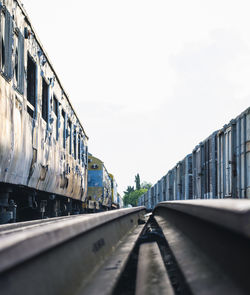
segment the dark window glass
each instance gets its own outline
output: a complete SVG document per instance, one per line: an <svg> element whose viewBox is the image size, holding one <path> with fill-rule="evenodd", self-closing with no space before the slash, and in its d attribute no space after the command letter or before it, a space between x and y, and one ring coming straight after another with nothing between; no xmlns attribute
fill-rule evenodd
<svg viewBox="0 0 250 295"><path fill-rule="evenodd" d="M3 10L1 10L1 16L0 20L1 24L1 56L0 54L1 60L0 59L1 65L1 71L4 72L5 64L5 44L6 46L5 41L5 27L6 29L5 25L6 21L5 18L5 14Z"/></svg>
<svg viewBox="0 0 250 295"><path fill-rule="evenodd" d="M48 124L48 94L49 86L43 77L42 82L42 117Z"/></svg>
<svg viewBox="0 0 250 295"><path fill-rule="evenodd" d="M60 118L59 109L59 104L57 99L55 95L53 97L53 111L56 117L56 140L58 140L59 136L59 122Z"/></svg>
<svg viewBox="0 0 250 295"><path fill-rule="evenodd" d="M33 114L35 106L36 87L36 65L32 58L31 58L29 54L28 53L27 62L27 99L29 103L30 103L32 107L31 108L28 104L28 110L29 114L33 117Z"/></svg>
<svg viewBox="0 0 250 295"><path fill-rule="evenodd" d="M74 127L74 135L73 139L74 143L73 141L74 153L74 157L76 160L77 156L77 150L76 152L77 146L77 136L76 127Z"/></svg>
<svg viewBox="0 0 250 295"><path fill-rule="evenodd" d="M81 161L81 138L79 134L78 137L78 155L79 165Z"/></svg>
<svg viewBox="0 0 250 295"><path fill-rule="evenodd" d="M66 115L64 111L65 110L62 110L63 124L63 148L66 148Z"/></svg>
<svg viewBox="0 0 250 295"><path fill-rule="evenodd" d="M12 53L13 33L13 23L12 18L9 12L9 11L2 7L1 6L0 13L1 11L1 16L0 20L1 24L0 29L1 27L0 33L1 39L0 37L1 45L1 53L0 55L1 71L5 77L9 80L12 78Z"/></svg>
<svg viewBox="0 0 250 295"><path fill-rule="evenodd" d="M69 137L69 144L68 146L69 150L69 154L72 154L72 124L70 120L68 120L68 131L69 135L68 133Z"/></svg>
<svg viewBox="0 0 250 295"><path fill-rule="evenodd" d="M58 116L58 101L55 95L53 97L53 111L56 116Z"/></svg>
<svg viewBox="0 0 250 295"><path fill-rule="evenodd" d="M85 148L83 140L81 142L82 146L81 151L82 163L82 167L84 167L85 163ZM91 159L89 159L89 164L91 161Z"/></svg>
<svg viewBox="0 0 250 295"><path fill-rule="evenodd" d="M21 33L20 34L19 30L17 34L15 34L15 51L14 70L14 75L15 85L18 91L22 94L23 94L24 82L24 39Z"/></svg>
<svg viewBox="0 0 250 295"><path fill-rule="evenodd" d="M19 63L18 64L19 56L19 52L18 39L18 35L15 34L14 38L15 42L15 51L14 68L14 74L15 86L18 87L18 81Z"/></svg>

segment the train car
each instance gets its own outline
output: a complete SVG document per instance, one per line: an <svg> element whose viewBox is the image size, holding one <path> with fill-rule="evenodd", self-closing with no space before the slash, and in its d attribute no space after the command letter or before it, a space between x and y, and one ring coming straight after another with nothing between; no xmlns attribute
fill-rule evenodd
<svg viewBox="0 0 250 295"><path fill-rule="evenodd" d="M225 125L223 129L219 130L217 134L217 144L218 148L217 155L217 175L218 175L217 179L218 189L217 193L219 198L224 198L224 197L228 198L235 194L235 183L236 179L235 166L235 155L236 133L236 126L234 121L232 121L227 125Z"/></svg>
<svg viewBox="0 0 250 295"><path fill-rule="evenodd" d="M144 205L147 209L148 207L149 202L147 193L144 193L143 195L144 201Z"/></svg>
<svg viewBox="0 0 250 295"><path fill-rule="evenodd" d="M183 170L183 161L179 161L181 162L178 162L175 169L176 169L176 198L177 200L181 200L184 199L184 194L183 185L184 181L183 176L184 175Z"/></svg>
<svg viewBox="0 0 250 295"><path fill-rule="evenodd" d="M16 220L16 213L18 220L51 216L64 215L81 212L81 203L85 201L87 189L87 142L88 138L82 125L51 63L40 42L22 5L16 0L0 1L0 21L1 25L0 36L1 47L0 56L0 180L0 224Z"/></svg>
<svg viewBox="0 0 250 295"><path fill-rule="evenodd" d="M235 192L237 198L250 198L250 108L242 113L235 119L236 129L236 138L235 155L236 165L235 170L236 175Z"/></svg>
<svg viewBox="0 0 250 295"><path fill-rule="evenodd" d="M177 168L178 164L172 169L173 173L173 198L174 200L178 200L178 196L177 181Z"/></svg>
<svg viewBox="0 0 250 295"><path fill-rule="evenodd" d="M204 193L203 198L207 199L216 198L217 198L217 148L217 144L216 137L218 132L216 131L210 135L203 143L204 143L204 155L203 159L204 159L203 165L204 181Z"/></svg>
<svg viewBox="0 0 250 295"><path fill-rule="evenodd" d="M141 195L138 199L137 204L137 206L142 206L142 197Z"/></svg>
<svg viewBox="0 0 250 295"><path fill-rule="evenodd" d="M203 165L204 159L203 160L204 155L203 148L204 150L204 146L203 143L201 143L195 147L192 153L192 161L193 173L193 199L199 199L203 198L204 194L204 173L203 169L204 169Z"/></svg>
<svg viewBox="0 0 250 295"><path fill-rule="evenodd" d="M217 136L217 144L218 148L217 155L217 193L219 198L226 198L230 197L239 198L250 198L250 108L249 108L241 114L235 119L218 131Z"/></svg>
<svg viewBox="0 0 250 295"><path fill-rule="evenodd" d="M161 181L159 180L156 185L156 203L162 202L161 201Z"/></svg>
<svg viewBox="0 0 250 295"><path fill-rule="evenodd" d="M141 206L145 206L145 195L143 195L145 194L141 195L140 199L141 197Z"/></svg>
<svg viewBox="0 0 250 295"><path fill-rule="evenodd" d="M167 175L165 176L153 186L151 195L152 201L152 208L163 199L168 201L173 200L224 198L250 198L250 108L248 108L228 124L221 129L214 132L208 137L193 149L192 154L187 155L182 161L178 162L174 168L168 171Z"/></svg>
<svg viewBox="0 0 250 295"><path fill-rule="evenodd" d="M153 198L154 192L154 187L153 186L149 188L149 195L148 193L149 201L149 208L151 211L153 207L154 208Z"/></svg>
<svg viewBox="0 0 250 295"><path fill-rule="evenodd" d="M151 198L151 188L149 188L147 192L147 196L148 202L147 209L150 210L152 209Z"/></svg>
<svg viewBox="0 0 250 295"><path fill-rule="evenodd" d="M203 199L212 198L217 198L217 166L216 168L217 162L217 142L216 137L218 133L217 131L212 134L195 148L192 155L193 159L192 166L193 164L193 198L199 198Z"/></svg>
<svg viewBox="0 0 250 295"><path fill-rule="evenodd" d="M161 180L161 185L162 197L162 201L166 201L166 175L164 175Z"/></svg>
<svg viewBox="0 0 250 295"><path fill-rule="evenodd" d="M138 198L138 202L137 205L140 206L145 206L147 210L147 211L151 211L153 207L152 205L151 192L153 191L152 188L149 188L146 193L145 193Z"/></svg>
<svg viewBox="0 0 250 295"><path fill-rule="evenodd" d="M188 154L183 161L183 170L184 176L183 178L184 184L183 186L184 196L183 196L185 200L192 199L192 190L193 186L192 175L192 154Z"/></svg>
<svg viewBox="0 0 250 295"><path fill-rule="evenodd" d="M103 162L89 153L88 158L88 182L87 201L85 207L87 211L106 210L111 209L112 203L112 182L109 174Z"/></svg>
<svg viewBox="0 0 250 295"><path fill-rule="evenodd" d="M157 203L157 182L153 187L152 203L152 204L154 208Z"/></svg>
<svg viewBox="0 0 250 295"><path fill-rule="evenodd" d="M114 174L109 173L109 176L111 180L111 208L114 209L118 209L119 207L118 192L117 190L118 186L113 175Z"/></svg>
<svg viewBox="0 0 250 295"><path fill-rule="evenodd" d="M169 201L174 199L174 189L173 174L173 170L169 170L166 176L166 201Z"/></svg>
<svg viewBox="0 0 250 295"><path fill-rule="evenodd" d="M117 208L119 209L124 207L123 200L119 193L117 195L117 201L118 205Z"/></svg>

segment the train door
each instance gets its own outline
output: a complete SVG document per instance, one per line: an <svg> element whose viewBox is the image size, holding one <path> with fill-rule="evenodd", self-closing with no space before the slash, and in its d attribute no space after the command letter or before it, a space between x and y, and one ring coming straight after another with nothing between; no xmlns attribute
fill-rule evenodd
<svg viewBox="0 0 250 295"><path fill-rule="evenodd" d="M236 180L237 186L237 196L241 198L250 198L250 177L249 173L250 167L250 151L249 147L250 137L250 115L248 111L235 120L237 120L237 125L236 154L236 158L237 182Z"/></svg>
<svg viewBox="0 0 250 295"><path fill-rule="evenodd" d="M153 194L154 196L154 187L151 187L150 190L150 194L151 206L152 210L154 206Z"/></svg>
<svg viewBox="0 0 250 295"><path fill-rule="evenodd" d="M224 189L225 187L224 197L234 197L235 195L235 191L233 195L233 188L235 188L235 168L234 170L235 164L235 134L234 129L235 131L235 126L236 125L232 124L225 130L224 137L224 142L225 146L224 150L225 154L224 156L225 168L225 179L224 177L225 182Z"/></svg>
<svg viewBox="0 0 250 295"><path fill-rule="evenodd" d="M197 198L202 198L202 173L201 156L201 148L199 145L199 147L196 151L196 190Z"/></svg>
<svg viewBox="0 0 250 295"><path fill-rule="evenodd" d="M193 180L192 191L192 195L193 199L196 199L197 197L197 184L196 186L197 181L197 177L196 162L196 149L194 149L192 153L192 170Z"/></svg>
<svg viewBox="0 0 250 295"><path fill-rule="evenodd" d="M217 192L218 198L223 198L224 194L224 154L225 156L224 149L224 134L223 132L219 132L217 138L217 173L218 171L217 180L217 186L218 194Z"/></svg>
<svg viewBox="0 0 250 295"><path fill-rule="evenodd" d="M211 197L213 198L217 198L217 145L216 136L217 132L214 132L210 139L210 168L209 166L210 171L209 176L210 174L210 189Z"/></svg>
<svg viewBox="0 0 250 295"><path fill-rule="evenodd" d="M185 184L184 188L185 192L184 194L186 201L187 199L191 199L193 198L192 193L193 195L192 186L192 155L188 155L185 159Z"/></svg>
<svg viewBox="0 0 250 295"><path fill-rule="evenodd" d="M173 170L171 170L169 176L169 200L174 200L174 187L173 174Z"/></svg>
<svg viewBox="0 0 250 295"><path fill-rule="evenodd" d="M176 166L173 170L173 200L177 200L177 183L176 178L177 180L177 176L176 169L177 171Z"/></svg>

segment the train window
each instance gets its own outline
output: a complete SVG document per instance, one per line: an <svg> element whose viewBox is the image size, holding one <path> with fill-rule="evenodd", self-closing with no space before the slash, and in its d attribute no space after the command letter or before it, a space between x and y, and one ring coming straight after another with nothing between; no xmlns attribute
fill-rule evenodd
<svg viewBox="0 0 250 295"><path fill-rule="evenodd" d="M79 165L81 162L81 146L82 142L81 144L82 141L80 136L78 133L78 155Z"/></svg>
<svg viewBox="0 0 250 295"><path fill-rule="evenodd" d="M68 120L68 130L69 140L69 144L68 146L69 150L68 150L70 155L71 153L72 155L72 124L70 120Z"/></svg>
<svg viewBox="0 0 250 295"><path fill-rule="evenodd" d="M37 81L36 80L36 65L35 63L29 54L28 53L27 62L27 99L29 103L27 107L29 113L32 118L33 116L35 106Z"/></svg>
<svg viewBox="0 0 250 295"><path fill-rule="evenodd" d="M1 37L0 39L1 43L1 48L0 61L1 71L4 76L9 80L11 79L12 73L12 48L13 38L12 34L13 28L13 23L12 18L10 14L6 9L1 6L0 10L1 16L0 20L1 22L1 29L0 33Z"/></svg>
<svg viewBox="0 0 250 295"><path fill-rule="evenodd" d="M58 123L59 117L59 103L55 95L53 95L53 111L56 117L56 123L55 121L56 127L56 140L58 140L59 134L59 121Z"/></svg>
<svg viewBox="0 0 250 295"><path fill-rule="evenodd" d="M85 164L87 167L88 159L88 146L86 146L85 160Z"/></svg>
<svg viewBox="0 0 250 295"><path fill-rule="evenodd" d="M15 33L14 38L14 51L15 55L14 64L14 83L17 90L22 94L23 94L24 82L24 39L22 35L19 31L19 30Z"/></svg>
<svg viewBox="0 0 250 295"><path fill-rule="evenodd" d="M84 167L85 163L85 148L83 140L82 141L82 147L81 156L82 160L81 158L82 162L82 167ZM92 162L92 159L89 159L89 163Z"/></svg>
<svg viewBox="0 0 250 295"><path fill-rule="evenodd" d="M0 58L1 65L1 72L4 72L5 62L5 21L6 23L5 18L5 14L3 10L1 10L1 20L0 18L1 26L1 57L0 55L1 59Z"/></svg>
<svg viewBox="0 0 250 295"><path fill-rule="evenodd" d="M47 82L46 82L44 78L42 80L42 117L48 124L48 106L49 86Z"/></svg>
<svg viewBox="0 0 250 295"><path fill-rule="evenodd" d="M62 110L63 125L63 138L62 136L63 140L63 148L66 148L66 115L63 109Z"/></svg>
<svg viewBox="0 0 250 295"><path fill-rule="evenodd" d="M14 81L16 88L18 84L18 69L19 71L18 66L19 66L18 61L19 57L18 44L18 36L16 33L14 36L14 44L15 50L14 54L15 52L14 68Z"/></svg>
<svg viewBox="0 0 250 295"><path fill-rule="evenodd" d="M53 111L56 117L58 116L58 101L55 95L53 95Z"/></svg>
<svg viewBox="0 0 250 295"><path fill-rule="evenodd" d="M76 152L77 146L77 137L76 126L74 126L74 131L73 142L74 154L74 158L76 161L77 157L77 150Z"/></svg>

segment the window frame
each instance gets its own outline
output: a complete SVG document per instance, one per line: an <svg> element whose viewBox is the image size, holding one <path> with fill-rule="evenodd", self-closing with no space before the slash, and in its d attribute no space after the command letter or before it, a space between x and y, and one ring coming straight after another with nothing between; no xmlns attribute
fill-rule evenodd
<svg viewBox="0 0 250 295"><path fill-rule="evenodd" d="M42 80L42 92L41 90L42 98L42 107L41 112L42 118L46 123L48 127L49 122L49 118L50 116L49 111L50 87L50 83L48 83L46 78L43 75ZM45 88L44 86L46 86L46 90ZM45 103L45 107L44 105Z"/></svg>
<svg viewBox="0 0 250 295"><path fill-rule="evenodd" d="M24 93L24 37L21 32L18 28L15 28L14 37L14 57L13 72L14 84L15 90L17 90L22 96ZM18 69L16 74L16 64ZM16 36L16 40L15 42L15 38ZM36 64L35 60L34 63ZM37 83L36 80L35 83ZM17 55L17 60L16 58Z"/></svg>
<svg viewBox="0 0 250 295"><path fill-rule="evenodd" d="M0 5L0 42L1 50L2 54L4 51L4 65L3 67L2 60L2 55L1 53L0 64L0 71L2 76L9 82L11 81L12 77L12 54L13 34L13 21L12 17L10 13L6 8L5 6ZM4 14L4 35L3 33L2 35L2 14ZM3 41L4 41L5 46L3 51L2 49ZM3 34L5 38L3 40Z"/></svg>
<svg viewBox="0 0 250 295"><path fill-rule="evenodd" d="M38 87L38 68L37 64L35 60L32 56L28 50L27 52L27 62L26 67L27 71L26 82L26 91L27 107L27 111L33 119L36 119L37 117L37 105ZM29 60L33 63L32 66L34 66L34 69L32 70L34 78L34 80L32 80L32 83L34 83L34 93L33 104L31 101L30 97L28 97L28 85L30 85L28 82L28 72Z"/></svg>

